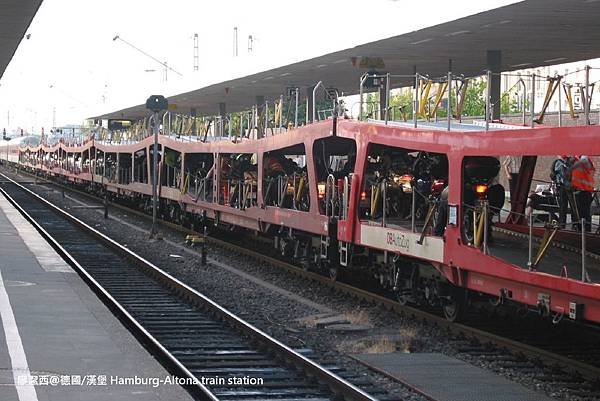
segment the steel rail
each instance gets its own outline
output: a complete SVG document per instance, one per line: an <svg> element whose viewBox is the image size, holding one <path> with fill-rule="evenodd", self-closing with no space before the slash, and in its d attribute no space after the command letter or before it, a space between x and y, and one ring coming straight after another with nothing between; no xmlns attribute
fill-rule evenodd
<svg viewBox="0 0 600 401"><path fill-rule="evenodd" d="M45 229L18 203L9 195L5 189L0 187L0 192L58 253L84 280L93 290L97 294L118 314L119 318L123 319L127 323L128 327L133 328L137 335L141 335L161 357L169 361L178 372L188 378L194 381L195 376L182 364L153 336L105 289L81 265L70 253L66 251L62 245ZM28 192L39 200L50 206L64 215L73 219L72 221L84 227L88 227L95 234L103 235L79 220L63 211L33 192L0 173L9 182L17 185L22 189ZM204 386L198 382L198 389L203 399L218 401L218 399ZM195 390L194 393L198 394Z"/></svg>
<svg viewBox="0 0 600 401"><path fill-rule="evenodd" d="M498 346L506 347L529 356L539 358L549 364L556 364L576 371L586 378L593 379L600 378L600 367L593 366L537 347L526 344L460 323L451 322L441 316L407 305L403 305L391 299L339 281L333 281L329 278L317 273L306 271L292 264L226 241L209 237L208 241L230 250L235 251L268 263L305 278L315 281L362 300L382 306L389 310L419 319L449 330L456 334L469 334L481 340L490 342Z"/></svg>
<svg viewBox="0 0 600 401"><path fill-rule="evenodd" d="M440 316L408 305L403 305L394 300L339 281L333 281L329 278L317 273L308 271L290 263L224 240L212 237L206 237L207 241L223 248L232 250L283 269L298 276L314 281L359 299L382 306L397 313L407 315L446 329L455 334L469 334L478 339L489 342L500 347L507 347L515 352L519 352L530 357L537 358L550 365L554 364L578 373L583 377L594 380L600 379L600 367L595 366L579 361L530 345L523 343L461 323L451 322ZM163 225L180 232L198 234L197 232L177 224L166 221L160 220ZM112 202L112 206L147 219L149 216L142 212ZM65 187L70 190L92 199L98 200L98 198L88 193ZM51 184L60 185L50 181Z"/></svg>
<svg viewBox="0 0 600 401"><path fill-rule="evenodd" d="M276 354L304 371L306 375L316 378L320 383L327 385L333 394L342 396L345 400L360 401L377 401L377 399L335 374L282 343L229 311L207 297L135 253L44 198L5 175L0 173L3 178L15 185L63 217L102 242L134 262L136 266L171 290L182 296L189 302L206 309L265 346ZM0 191L57 251L72 266L107 300L146 338L160 351L161 355L166 358L188 377L195 378L193 374L180 362L134 318L39 224L1 187ZM199 389L206 399L219 400L204 385L198 384Z"/></svg>

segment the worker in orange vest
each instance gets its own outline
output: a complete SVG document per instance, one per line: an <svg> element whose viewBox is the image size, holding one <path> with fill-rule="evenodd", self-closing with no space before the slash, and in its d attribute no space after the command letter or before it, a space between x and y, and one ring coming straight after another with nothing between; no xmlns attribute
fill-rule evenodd
<svg viewBox="0 0 600 401"><path fill-rule="evenodd" d="M585 231L591 231L591 206L594 189L594 180L595 168L591 159L585 155L581 155L576 159L571 168L571 186L574 193L577 207L578 223L573 225L577 230L581 230L580 223L581 218L585 219Z"/></svg>

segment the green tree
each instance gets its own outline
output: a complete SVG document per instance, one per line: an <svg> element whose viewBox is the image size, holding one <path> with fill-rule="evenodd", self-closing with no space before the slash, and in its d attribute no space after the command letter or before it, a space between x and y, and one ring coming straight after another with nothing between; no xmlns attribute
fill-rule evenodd
<svg viewBox="0 0 600 401"><path fill-rule="evenodd" d="M483 80L479 79L474 79L469 82L469 86L467 88L465 99L463 105L462 116L485 116L485 100L486 84Z"/></svg>
<svg viewBox="0 0 600 401"><path fill-rule="evenodd" d="M485 80L480 78L470 79L463 104L462 117L482 117L485 115L487 84ZM412 117L414 96L414 91L403 90L401 92L391 95L389 103L390 109L389 119L399 121L405 118L409 121ZM379 108L379 96L377 92L367 94L364 98L363 110L360 116L362 118L372 118L376 117L376 112ZM520 102L513 94L515 92L508 92L501 95L501 114L517 113L521 111ZM447 108L440 106L437 111L438 118L446 118ZM456 111L456 92L452 90L451 101L454 114ZM526 100L525 107L528 108ZM432 88L432 93L436 94ZM433 99L430 104L432 107Z"/></svg>
<svg viewBox="0 0 600 401"><path fill-rule="evenodd" d="M397 120L402 120L406 119L409 120L412 118L413 106L414 101L412 91L403 91L403 92L390 96L389 104L391 109L390 110L390 119Z"/></svg>
<svg viewBox="0 0 600 401"><path fill-rule="evenodd" d="M403 91L403 92L391 95L389 101L389 120L393 120L400 121L405 119L410 120L412 115L412 110L413 100L411 92L407 91ZM363 104L363 109L360 115L361 118L376 118L379 107L379 93L369 93L364 97Z"/></svg>
<svg viewBox="0 0 600 401"><path fill-rule="evenodd" d="M377 113L376 113L379 108L379 97L378 93L369 93L363 97L363 108L360 112L360 119L373 118L377 118Z"/></svg>
<svg viewBox="0 0 600 401"><path fill-rule="evenodd" d="M487 84L485 80L481 79L474 79L469 82L463 108L463 116L485 116L485 98L487 91ZM515 113L520 111L519 102L514 96L510 96L513 94L508 92L501 95L501 114Z"/></svg>
<svg viewBox="0 0 600 401"><path fill-rule="evenodd" d="M514 94L507 92L501 95L501 114L505 114L514 113L520 112L522 110L519 104L518 98L512 95ZM528 102L526 100L525 107L527 107Z"/></svg>

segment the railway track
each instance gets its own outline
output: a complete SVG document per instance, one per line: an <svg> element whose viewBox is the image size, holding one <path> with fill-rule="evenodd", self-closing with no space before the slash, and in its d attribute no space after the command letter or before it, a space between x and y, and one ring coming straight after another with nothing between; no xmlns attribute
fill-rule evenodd
<svg viewBox="0 0 600 401"><path fill-rule="evenodd" d="M588 328L579 324L564 323L569 326L561 330L547 320L532 316L530 320L524 319L516 321L510 316L501 313L491 317L486 315L487 311L477 311L470 313L462 323L451 322L442 317L432 308L419 308L408 305L403 305L388 296L377 294L344 282L334 281L320 274L303 270L293 264L237 244L211 237L210 241L225 249L237 252L267 262L290 272L334 289L345 294L411 317L445 329L460 338L458 348L462 352L471 352L483 356L497 354L498 349L508 349L518 356L514 360L520 360L522 355L577 374L584 378L594 381L600 380L600 331L594 327ZM585 335L575 332L584 329ZM496 350L490 349L489 345L495 345ZM475 345L472 340L478 340Z"/></svg>
<svg viewBox="0 0 600 401"><path fill-rule="evenodd" d="M377 399L363 390L385 398L385 394L335 365L326 367L314 360L319 357L309 349L293 350L220 306L149 262L23 186L2 175L5 180L0 187L0 191L37 229L148 347L179 379L197 399L218 400L340 400L373 401ZM351 384L349 379L359 383L363 389Z"/></svg>
<svg viewBox="0 0 600 401"><path fill-rule="evenodd" d="M460 350L478 355L484 358L492 358L498 354L498 349L509 349L515 356L509 363L522 363L521 355L557 368L558 371L564 370L596 383L600 378L600 335L596 327L588 328L578 324L565 324L566 329L560 331L540 319L526 319L516 322L502 316L489 318L480 313L463 323L452 323L431 311L400 304L393 299L346 283L332 280L315 272L306 271L286 261L273 256L267 256L262 249L254 250L242 245L210 236L207 241L221 248L237 252L255 259L266 262L294 274L316 282L352 297L358 298L442 328L462 339L463 344L458 345ZM162 221L165 226L183 233L193 233L192 230L170 222ZM127 207L114 203L110 205L147 218L145 214ZM96 199L92 195L79 191L75 191L82 195ZM487 344L495 346L496 349L490 349Z"/></svg>

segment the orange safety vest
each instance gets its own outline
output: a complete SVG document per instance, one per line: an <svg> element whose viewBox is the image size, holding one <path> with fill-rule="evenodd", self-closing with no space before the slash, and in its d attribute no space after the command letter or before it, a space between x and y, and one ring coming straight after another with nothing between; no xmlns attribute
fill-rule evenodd
<svg viewBox="0 0 600 401"><path fill-rule="evenodd" d="M581 164L572 169L571 176L571 185L574 189L586 191L590 192L594 191L594 175L595 169L593 165L591 160L588 159L589 163L587 167L585 165Z"/></svg>

